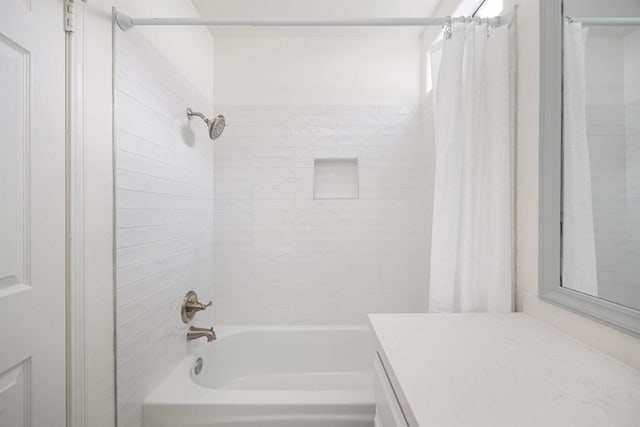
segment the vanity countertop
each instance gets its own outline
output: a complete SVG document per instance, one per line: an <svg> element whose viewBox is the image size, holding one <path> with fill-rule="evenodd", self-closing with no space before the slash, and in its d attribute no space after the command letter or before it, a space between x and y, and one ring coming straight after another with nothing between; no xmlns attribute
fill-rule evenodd
<svg viewBox="0 0 640 427"><path fill-rule="evenodd" d="M369 319L376 338L376 347L410 427L486 427L519 426L570 427L577 426L640 427L640 372L602 353L546 324L522 313L494 314L439 314L371 314Z"/></svg>

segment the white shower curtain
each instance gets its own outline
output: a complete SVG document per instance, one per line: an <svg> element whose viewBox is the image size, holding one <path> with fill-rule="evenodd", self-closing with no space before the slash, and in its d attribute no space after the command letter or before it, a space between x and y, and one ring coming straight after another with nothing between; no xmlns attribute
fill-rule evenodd
<svg viewBox="0 0 640 427"><path fill-rule="evenodd" d="M592 198L590 161L586 125L586 99L585 58L587 31L580 23L565 23L564 30L563 139L563 247L562 254L563 286L592 295L597 296L598 292Z"/></svg>
<svg viewBox="0 0 640 427"><path fill-rule="evenodd" d="M484 23L455 23L451 29L451 36L445 39L437 76L434 98L436 158L429 300L429 311L434 312L506 312L513 310L513 202L514 101L513 30L506 25L489 30Z"/></svg>

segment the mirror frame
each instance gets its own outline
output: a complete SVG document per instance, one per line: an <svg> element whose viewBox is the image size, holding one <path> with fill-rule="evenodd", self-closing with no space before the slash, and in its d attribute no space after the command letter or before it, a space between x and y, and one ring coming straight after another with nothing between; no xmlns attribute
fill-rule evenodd
<svg viewBox="0 0 640 427"><path fill-rule="evenodd" d="M562 44L563 4L562 0L542 0L540 4L540 97L539 194L539 298L591 318L608 324L631 334L640 335L640 311L614 303L561 286L561 246L562 242L561 229L561 215L562 139ZM640 282L638 288L640 293Z"/></svg>

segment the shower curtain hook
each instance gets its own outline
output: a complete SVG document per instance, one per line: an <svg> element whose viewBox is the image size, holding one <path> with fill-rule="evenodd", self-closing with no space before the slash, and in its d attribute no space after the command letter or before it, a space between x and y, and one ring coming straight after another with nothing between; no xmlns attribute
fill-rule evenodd
<svg viewBox="0 0 640 427"><path fill-rule="evenodd" d="M452 16L448 16L447 19L447 24L445 30L445 39L449 39L451 37L452 33Z"/></svg>

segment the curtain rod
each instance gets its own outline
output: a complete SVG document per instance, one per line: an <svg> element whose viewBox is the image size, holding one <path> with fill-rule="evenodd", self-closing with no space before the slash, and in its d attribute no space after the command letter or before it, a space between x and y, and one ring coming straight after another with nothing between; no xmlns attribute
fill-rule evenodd
<svg viewBox="0 0 640 427"><path fill-rule="evenodd" d="M377 26L437 26L446 25L450 22L461 22L473 20L487 22L491 25L500 25L501 17L485 18L463 17L389 17L367 18L256 18L221 19L174 18L133 18L121 12L116 12L115 21L122 30L126 31L134 26L159 25L188 26L226 26L281 27L303 27L314 26L318 27L329 26L360 26L364 27Z"/></svg>
<svg viewBox="0 0 640 427"><path fill-rule="evenodd" d="M569 20L569 22L581 23L587 26L640 26L640 17L576 17L566 16L565 19Z"/></svg>

